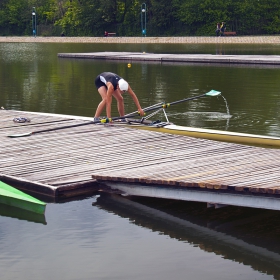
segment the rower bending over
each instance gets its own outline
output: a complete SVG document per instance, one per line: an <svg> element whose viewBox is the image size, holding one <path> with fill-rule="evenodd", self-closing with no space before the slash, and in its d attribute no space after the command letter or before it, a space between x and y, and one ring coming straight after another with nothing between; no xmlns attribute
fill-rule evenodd
<svg viewBox="0 0 280 280"><path fill-rule="evenodd" d="M122 78L116 74L111 72L104 72L96 77L95 81L95 85L102 99L97 108L94 118L95 121L99 120L101 114L106 106L106 114L108 119L111 118L111 111L112 95L117 101L118 111L121 117L125 115L124 108L124 102L122 94L128 92L132 98L137 108L140 115L143 116L145 111L143 111L136 95L127 82Z"/></svg>

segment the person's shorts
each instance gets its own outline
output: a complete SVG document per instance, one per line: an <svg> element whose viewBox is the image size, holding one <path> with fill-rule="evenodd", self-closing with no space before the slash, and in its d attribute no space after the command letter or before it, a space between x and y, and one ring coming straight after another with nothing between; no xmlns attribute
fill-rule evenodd
<svg viewBox="0 0 280 280"><path fill-rule="evenodd" d="M107 88L106 84L103 83L100 79L100 75L98 75L95 80L95 85L97 89L98 89L103 86L105 86L106 88L107 90Z"/></svg>

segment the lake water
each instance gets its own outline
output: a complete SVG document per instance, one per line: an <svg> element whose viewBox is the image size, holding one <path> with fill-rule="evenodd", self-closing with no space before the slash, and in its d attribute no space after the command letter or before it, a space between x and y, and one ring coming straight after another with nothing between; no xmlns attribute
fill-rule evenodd
<svg viewBox="0 0 280 280"><path fill-rule="evenodd" d="M133 198L102 194L93 194L92 196L55 203L48 203L45 216L37 216L0 205L0 279L187 279L280 279L280 238L279 213L275 211L232 207L218 209L206 208L206 204L153 199ZM119 51L133 51L161 53L257 54L280 54L279 45L266 46L246 45L170 45L64 44L0 43L0 106L10 109L87 116L93 116L100 98L94 86L95 76L104 71L113 71L126 78L137 95L143 108L163 101L172 102L204 93L214 89L222 92L223 97L206 97L167 108L168 119L172 122L183 125L268 135L280 136L279 118L280 93L280 67L265 66L191 64L172 63L168 64L132 62L132 67L128 68L127 63L106 61L58 58L56 53L71 52ZM136 110L132 101L125 96L126 114ZM118 116L114 102L112 116ZM165 116L159 115L160 120Z"/></svg>

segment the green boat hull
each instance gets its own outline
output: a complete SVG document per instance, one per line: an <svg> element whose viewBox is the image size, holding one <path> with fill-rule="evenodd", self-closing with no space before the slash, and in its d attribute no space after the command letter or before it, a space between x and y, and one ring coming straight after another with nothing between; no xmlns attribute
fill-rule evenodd
<svg viewBox="0 0 280 280"><path fill-rule="evenodd" d="M27 211L31 211L36 213L43 214L45 213L46 203L43 202L29 195L10 186L1 181L0 182L0 203L27 210Z"/></svg>

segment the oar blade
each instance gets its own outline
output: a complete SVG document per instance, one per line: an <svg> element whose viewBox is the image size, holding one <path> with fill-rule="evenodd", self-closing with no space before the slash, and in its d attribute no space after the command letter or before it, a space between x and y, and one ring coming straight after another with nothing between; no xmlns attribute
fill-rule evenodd
<svg viewBox="0 0 280 280"><path fill-rule="evenodd" d="M24 137L33 135L32 134L32 132L28 132L30 133L16 134L12 135L8 135L8 137L13 138Z"/></svg>
<svg viewBox="0 0 280 280"><path fill-rule="evenodd" d="M217 96L221 94L221 92L220 91L212 90L206 93L205 94L205 95L210 96Z"/></svg>

